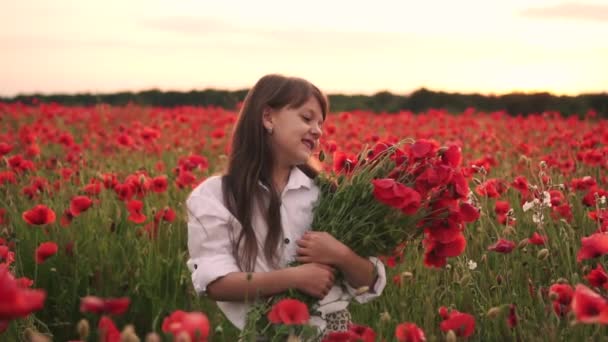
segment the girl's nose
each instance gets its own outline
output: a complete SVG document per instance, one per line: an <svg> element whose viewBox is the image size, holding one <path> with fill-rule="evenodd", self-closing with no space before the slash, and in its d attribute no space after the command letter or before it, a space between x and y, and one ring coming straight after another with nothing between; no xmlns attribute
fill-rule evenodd
<svg viewBox="0 0 608 342"><path fill-rule="evenodd" d="M316 138L320 138L318 137L322 136L322 130L320 126L318 125L314 125L311 130L314 137Z"/></svg>

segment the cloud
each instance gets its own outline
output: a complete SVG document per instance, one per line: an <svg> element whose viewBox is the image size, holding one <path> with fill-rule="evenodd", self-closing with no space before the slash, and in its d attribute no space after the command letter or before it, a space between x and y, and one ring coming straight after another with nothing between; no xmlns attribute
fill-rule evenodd
<svg viewBox="0 0 608 342"><path fill-rule="evenodd" d="M536 8L529 8L520 12L520 14L527 17L536 18L561 19L571 19L588 21L603 22L608 23L608 5L573 3L563 3L555 6Z"/></svg>

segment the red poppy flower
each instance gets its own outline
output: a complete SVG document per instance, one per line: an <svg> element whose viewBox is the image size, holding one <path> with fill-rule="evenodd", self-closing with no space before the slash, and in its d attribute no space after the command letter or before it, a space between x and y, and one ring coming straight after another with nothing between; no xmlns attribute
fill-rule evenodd
<svg viewBox="0 0 608 342"><path fill-rule="evenodd" d="M151 182L151 188L153 192L160 193L164 192L167 190L168 186L167 176L163 175L164 176L158 176L152 179Z"/></svg>
<svg viewBox="0 0 608 342"><path fill-rule="evenodd" d="M58 245L54 242L45 242L40 244L36 250L35 255L35 259L37 264L40 264L50 257L56 254L58 250Z"/></svg>
<svg viewBox="0 0 608 342"><path fill-rule="evenodd" d="M8 321L19 318L23 318L27 316L31 313L39 310L43 308L46 295L45 290L33 290L21 287L10 272L7 266L0 264L0 321Z"/></svg>
<svg viewBox="0 0 608 342"><path fill-rule="evenodd" d="M442 331L447 332L451 330L455 332L457 336L462 337L470 337L474 333L475 325L475 318L471 315L466 313L462 313L456 310L452 310L449 314L449 317L442 322L441 321L440 327Z"/></svg>
<svg viewBox="0 0 608 342"><path fill-rule="evenodd" d="M442 162L452 167L452 168L456 168L461 165L460 164L462 160L461 149L461 148L455 145L451 145L442 153L441 158Z"/></svg>
<svg viewBox="0 0 608 342"><path fill-rule="evenodd" d="M586 276L586 278L592 286L608 288L608 275L603 267L600 263L597 263L597 264L596 268L590 271Z"/></svg>
<svg viewBox="0 0 608 342"><path fill-rule="evenodd" d="M495 213L499 215L504 215L509 211L510 207L510 206L509 202L505 201L503 201L498 200L495 204Z"/></svg>
<svg viewBox="0 0 608 342"><path fill-rule="evenodd" d="M420 159L427 158L433 156L439 146L439 145L436 141L432 140L423 139L419 139L411 146L410 150L411 156L415 159Z"/></svg>
<svg viewBox="0 0 608 342"><path fill-rule="evenodd" d="M477 220L480 216L480 213L478 209L472 205L466 202L461 202L459 208L459 215L463 222L473 222Z"/></svg>
<svg viewBox="0 0 608 342"><path fill-rule="evenodd" d="M514 304L510 304L509 309L509 314L507 318L507 325L511 328L517 327L518 321L516 313L516 305Z"/></svg>
<svg viewBox="0 0 608 342"><path fill-rule="evenodd" d="M495 243L487 248L490 251L494 251L500 253L506 254L511 252L515 247L515 243L509 240L503 239L501 238Z"/></svg>
<svg viewBox="0 0 608 342"><path fill-rule="evenodd" d="M121 315L125 313L128 309L130 304L130 300L128 297L116 298L111 298L105 299L94 296L87 296L82 298L81 297L80 308L81 313L87 312L99 314L108 314Z"/></svg>
<svg viewBox="0 0 608 342"><path fill-rule="evenodd" d="M580 262L584 260L595 258L603 255L608 253L608 235L601 233L595 233L588 237L584 237L581 239L582 245L577 255L577 261Z"/></svg>
<svg viewBox="0 0 608 342"><path fill-rule="evenodd" d="M375 179L371 181L374 187L373 192L375 198L382 203L399 209L406 214L414 214L420 207L421 197L419 193L412 189L390 178L384 179Z"/></svg>
<svg viewBox="0 0 608 342"><path fill-rule="evenodd" d="M282 299L273 306L268 314L269 321L276 324L295 325L299 325L306 324L310 318L307 306L300 301L293 299Z"/></svg>
<svg viewBox="0 0 608 342"><path fill-rule="evenodd" d="M362 342L376 342L376 334L373 329L367 326L354 324L351 323L349 326L348 332L350 332L354 338L355 341Z"/></svg>
<svg viewBox="0 0 608 342"><path fill-rule="evenodd" d="M553 284L549 289L549 295L553 301L554 310L558 315L562 317L570 311L570 305L573 297L574 291L570 285L566 284Z"/></svg>
<svg viewBox="0 0 608 342"><path fill-rule="evenodd" d="M547 241L547 237L541 235L537 233L539 232L534 232L532 236L529 239L528 237L528 242L535 245L545 245L546 241Z"/></svg>
<svg viewBox="0 0 608 342"><path fill-rule="evenodd" d="M590 289L584 285L578 284L575 289L571 305L577 321L584 323L600 323L604 324L608 323L608 303L605 298Z"/></svg>
<svg viewBox="0 0 608 342"><path fill-rule="evenodd" d="M120 331L116 327L113 321L107 316L103 316L100 320L98 324L98 329L100 333L100 340L98 341L105 342L116 342L120 341Z"/></svg>
<svg viewBox="0 0 608 342"><path fill-rule="evenodd" d="M206 342L209 336L210 326L208 318L205 314L198 312L186 312L179 310L177 310L163 320L162 328L163 332L172 334L176 337L183 333L188 334L192 342Z"/></svg>
<svg viewBox="0 0 608 342"><path fill-rule="evenodd" d="M395 330L395 336L399 342L420 342L427 341L423 330L419 328L415 323L405 322L398 325Z"/></svg>
<svg viewBox="0 0 608 342"><path fill-rule="evenodd" d="M92 206L93 202L89 197L85 196L76 196L72 198L70 205L70 212L73 217L76 217L83 212L84 212Z"/></svg>
<svg viewBox="0 0 608 342"><path fill-rule="evenodd" d="M36 205L35 207L27 211L23 212L22 216L23 220L29 224L34 225L42 225L54 223L56 219L56 215L54 211L44 205Z"/></svg>
<svg viewBox="0 0 608 342"><path fill-rule="evenodd" d="M347 331L331 331L325 336L324 337L321 342L351 342L360 341L360 339L356 339L351 332Z"/></svg>
<svg viewBox="0 0 608 342"><path fill-rule="evenodd" d="M129 212L128 220L129 220L135 223L141 223L145 222L146 218L146 217L142 212L143 206L143 202L142 202L138 200L132 200L127 203L127 208Z"/></svg>

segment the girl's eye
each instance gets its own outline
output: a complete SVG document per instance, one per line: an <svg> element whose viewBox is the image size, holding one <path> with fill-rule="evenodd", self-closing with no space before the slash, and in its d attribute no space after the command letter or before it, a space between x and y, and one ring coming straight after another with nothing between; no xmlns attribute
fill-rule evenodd
<svg viewBox="0 0 608 342"><path fill-rule="evenodd" d="M302 118L307 122L309 122L313 119L304 116Z"/></svg>

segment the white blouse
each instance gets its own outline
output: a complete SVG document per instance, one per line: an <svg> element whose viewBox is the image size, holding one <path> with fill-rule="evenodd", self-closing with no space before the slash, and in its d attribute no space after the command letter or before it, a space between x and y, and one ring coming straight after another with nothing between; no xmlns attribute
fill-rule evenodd
<svg viewBox="0 0 608 342"><path fill-rule="evenodd" d="M221 176L211 176L195 188L186 200L188 211L188 247L190 256L187 265L192 274L194 288L198 294L206 294L206 287L215 280L232 272L241 272L232 252L231 236L237 236L242 228L240 224L225 206L223 200ZM279 266L282 268L295 259L297 246L296 242L305 232L311 228L313 209L320 192L314 181L305 174L298 167L293 167L281 196L281 205L280 210L284 239L279 248ZM352 297L360 303L365 303L380 295L386 285L386 274L384 265L377 257L368 257L376 267L378 278L372 289L368 292L357 295L356 290L345 281L346 294L339 284L335 284L326 297L317 303L321 316L312 316L310 323L321 330L325 330L325 315L346 308ZM259 210L254 206L252 223L258 243L258 252L254 272L266 272L274 270L266 262L262 245L265 240L268 229ZM228 302L218 301L217 305L234 325L242 331L246 321L246 313L252 304L243 302ZM260 182L259 184L265 191L269 189Z"/></svg>

